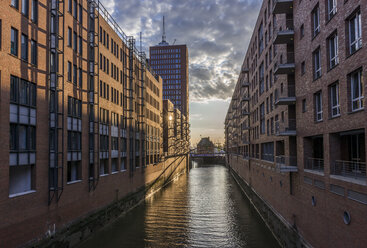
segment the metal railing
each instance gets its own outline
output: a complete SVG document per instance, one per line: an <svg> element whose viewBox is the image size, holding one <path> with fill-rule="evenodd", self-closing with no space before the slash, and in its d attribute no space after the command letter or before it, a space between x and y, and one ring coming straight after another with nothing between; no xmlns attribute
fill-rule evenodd
<svg viewBox="0 0 367 248"><path fill-rule="evenodd" d="M261 159L267 161L274 162L274 154L261 154Z"/></svg>
<svg viewBox="0 0 367 248"><path fill-rule="evenodd" d="M315 158L307 157L306 160L306 162L304 166L304 169L319 171L323 172L324 170L324 159L319 158Z"/></svg>
<svg viewBox="0 0 367 248"><path fill-rule="evenodd" d="M348 177L365 179L366 177L366 164L365 162L347 161L340 160L336 160L331 166L331 174L334 175L338 175Z"/></svg>
<svg viewBox="0 0 367 248"><path fill-rule="evenodd" d="M276 163L278 165L288 166L292 166L297 167L297 157L295 156L290 156L280 155L275 157Z"/></svg>
<svg viewBox="0 0 367 248"><path fill-rule="evenodd" d="M295 132L296 130L296 119L288 119L288 122L282 122L279 120L275 122L275 131L277 135L284 134L286 134L288 132Z"/></svg>

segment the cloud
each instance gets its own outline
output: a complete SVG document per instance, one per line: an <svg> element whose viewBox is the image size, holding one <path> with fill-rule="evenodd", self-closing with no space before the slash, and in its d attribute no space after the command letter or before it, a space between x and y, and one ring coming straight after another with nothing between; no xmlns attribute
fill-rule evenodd
<svg viewBox="0 0 367 248"><path fill-rule="evenodd" d="M161 28L163 14L166 18L166 29L167 41L172 44L175 39L177 44L187 44L189 49L190 69L190 99L194 101L204 101L208 99L226 99L230 97L236 82L252 30L257 17L257 13L262 1L254 0L187 0L183 1L171 0L132 0L128 1L116 0L101 0L125 32L129 35L134 35L138 40L139 32L143 32L143 49L148 52L149 46L158 44L161 40L162 33Z"/></svg>
<svg viewBox="0 0 367 248"><path fill-rule="evenodd" d="M255 23L262 1L256 0L186 0L182 1L176 0L101 0L126 34L135 36L139 43L139 32L143 33L143 50L149 52L149 46L156 45L161 41L162 33L162 15L166 17L166 32L167 40L171 45L175 39L177 44L187 44L189 52L189 68L190 114L201 113L200 117L192 118L192 124L193 136L199 133L204 134L201 128L207 126L219 130L219 136L223 138L223 120L228 106L228 100L232 95ZM204 109L212 104L221 106L221 115L211 116L210 111L218 111L216 107Z"/></svg>

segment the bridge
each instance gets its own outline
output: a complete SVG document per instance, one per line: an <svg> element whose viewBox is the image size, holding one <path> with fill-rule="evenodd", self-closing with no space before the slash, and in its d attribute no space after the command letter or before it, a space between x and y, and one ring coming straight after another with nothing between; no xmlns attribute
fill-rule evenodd
<svg viewBox="0 0 367 248"><path fill-rule="evenodd" d="M190 155L190 159L197 162L206 164L207 163L215 163L224 164L225 162L225 152L223 151L217 151L219 152L209 153L201 153L191 152Z"/></svg>

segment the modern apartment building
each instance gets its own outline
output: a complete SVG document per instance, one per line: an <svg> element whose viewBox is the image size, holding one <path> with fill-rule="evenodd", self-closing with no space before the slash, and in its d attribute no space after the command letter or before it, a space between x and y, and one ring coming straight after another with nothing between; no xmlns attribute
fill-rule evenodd
<svg viewBox="0 0 367 248"><path fill-rule="evenodd" d="M169 45L164 38L159 45L150 47L149 54L149 63L156 73L162 77L163 81L163 99L169 99L174 105L174 107L181 111L181 113L187 117L189 116L189 93L188 54L188 50L186 45Z"/></svg>
<svg viewBox="0 0 367 248"><path fill-rule="evenodd" d="M367 2L360 0L296 0L264 0L249 45L225 121L227 160L235 175L243 184L259 211L278 237L281 243L290 247L303 244L318 247L363 247L367 240L363 231L367 221L364 217L367 206L366 149L366 116L364 98L366 86L363 76L367 69L366 52L363 47L367 36Z"/></svg>
<svg viewBox="0 0 367 248"><path fill-rule="evenodd" d="M163 106L162 79L150 69L144 53L136 49L134 37L128 37L98 1L92 0L4 0L0 7L0 106L1 112L0 129L1 133L0 152L0 247L14 247L29 242L36 242L45 238L59 238L56 234L91 214L98 215L98 211L119 201L129 194L144 189L167 171L168 166L179 166L185 169L187 157L183 156L179 163L163 158ZM175 154L184 154L188 151L177 150ZM188 150L188 142L180 148ZM104 223L112 216L100 219ZM84 234L77 239L86 238Z"/></svg>

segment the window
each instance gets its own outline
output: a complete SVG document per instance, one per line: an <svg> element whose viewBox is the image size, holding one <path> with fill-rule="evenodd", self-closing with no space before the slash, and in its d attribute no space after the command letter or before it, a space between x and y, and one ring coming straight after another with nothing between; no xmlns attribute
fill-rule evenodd
<svg viewBox="0 0 367 248"><path fill-rule="evenodd" d="M317 5L314 10L313 9L311 16L312 14L312 32L314 38L320 31L320 13L319 6Z"/></svg>
<svg viewBox="0 0 367 248"><path fill-rule="evenodd" d="M317 122L319 122L323 120L322 102L322 93L321 91L315 94L315 118Z"/></svg>
<svg viewBox="0 0 367 248"><path fill-rule="evenodd" d="M67 80L71 82L72 78L72 68L71 63L72 62L68 61L68 66L67 70L68 68L67 74L68 72L67 76Z"/></svg>
<svg viewBox="0 0 367 248"><path fill-rule="evenodd" d="M259 30L258 31L258 35L259 39L258 41L259 43L258 42L259 50L259 54L261 54L264 48L264 44L263 29L263 24L260 24Z"/></svg>
<svg viewBox="0 0 367 248"><path fill-rule="evenodd" d="M260 106L260 133L263 134L265 133L265 106L263 102Z"/></svg>
<svg viewBox="0 0 367 248"><path fill-rule="evenodd" d="M77 45L78 41L77 43L78 37L76 32L74 32L73 41L73 48L76 53L77 51Z"/></svg>
<svg viewBox="0 0 367 248"><path fill-rule="evenodd" d="M31 40L31 62L33 65L37 65L37 42L33 40Z"/></svg>
<svg viewBox="0 0 367 248"><path fill-rule="evenodd" d="M327 0L328 17L329 20L336 14L337 10L337 0Z"/></svg>
<svg viewBox="0 0 367 248"><path fill-rule="evenodd" d="M11 54L12 54L16 56L18 56L18 31L17 29L11 28Z"/></svg>
<svg viewBox="0 0 367 248"><path fill-rule="evenodd" d="M19 0L11 0L11 6L16 7L14 8L19 9Z"/></svg>
<svg viewBox="0 0 367 248"><path fill-rule="evenodd" d="M68 0L68 12L72 13L72 1L74 0Z"/></svg>
<svg viewBox="0 0 367 248"><path fill-rule="evenodd" d="M359 10L354 16L349 19L349 38L350 54L352 54L362 47L362 34L361 19L361 15Z"/></svg>
<svg viewBox="0 0 367 248"><path fill-rule="evenodd" d="M77 67L74 63L73 68L73 84L76 85L77 85Z"/></svg>
<svg viewBox="0 0 367 248"><path fill-rule="evenodd" d="M69 26L68 28L68 46L71 47L72 47L72 30Z"/></svg>
<svg viewBox="0 0 367 248"><path fill-rule="evenodd" d="M340 84L336 83L330 86L330 97L331 117L335 117L340 115L340 111L339 94L339 85Z"/></svg>
<svg viewBox="0 0 367 248"><path fill-rule="evenodd" d="M260 66L259 72L260 88L260 96L264 91L264 87L265 89L264 84L264 64L263 62Z"/></svg>
<svg viewBox="0 0 367 248"><path fill-rule="evenodd" d="M350 75L350 79L351 85L350 84L351 90L351 103L352 111L357 111L363 109L363 100L364 98L363 91L362 74L362 70L361 69L355 72Z"/></svg>
<svg viewBox="0 0 367 248"><path fill-rule="evenodd" d="M338 54L338 38L337 34L333 34L328 40L329 54L329 67L330 69L334 67L339 63Z"/></svg>
<svg viewBox="0 0 367 248"><path fill-rule="evenodd" d="M302 24L300 28L300 38L301 40L304 36L304 24Z"/></svg>
<svg viewBox="0 0 367 248"><path fill-rule="evenodd" d="M24 59L22 60L28 61L28 36L27 36L23 34L21 36L21 59Z"/></svg>
<svg viewBox="0 0 367 248"><path fill-rule="evenodd" d="M79 87L82 88L83 73L82 68L79 68Z"/></svg>
<svg viewBox="0 0 367 248"><path fill-rule="evenodd" d="M81 161L68 161L67 168L67 182L73 182L81 180Z"/></svg>
<svg viewBox="0 0 367 248"><path fill-rule="evenodd" d="M22 0L21 13L27 17L28 17L29 13L29 0Z"/></svg>
<svg viewBox="0 0 367 248"><path fill-rule="evenodd" d="M73 9L74 7L73 12L73 17L77 19L77 12L78 14L77 9L77 1L75 0L73 2Z"/></svg>
<svg viewBox="0 0 367 248"><path fill-rule="evenodd" d="M83 17L83 8L81 4L79 4L79 22L82 23Z"/></svg>
<svg viewBox="0 0 367 248"><path fill-rule="evenodd" d="M9 163L9 195L12 196L21 193L30 191L34 188L33 175L35 161L36 139L36 109L36 85L30 82L11 76L10 81L10 107L11 111L10 120L10 133L9 146L10 150ZM13 112L12 109L18 109L17 105L20 105L23 110L21 114L17 111Z"/></svg>
<svg viewBox="0 0 367 248"><path fill-rule="evenodd" d="M304 75L305 73L305 62L304 60L301 64L301 75Z"/></svg>
<svg viewBox="0 0 367 248"><path fill-rule="evenodd" d="M319 47L317 50L313 52L313 56L314 70L314 79L319 79L317 78L321 77L321 51Z"/></svg>
<svg viewBox="0 0 367 248"><path fill-rule="evenodd" d="M79 36L79 54L82 54L83 46L83 40L81 36Z"/></svg>
<svg viewBox="0 0 367 248"><path fill-rule="evenodd" d="M307 111L306 100L307 99L303 99L302 102L302 111L303 113Z"/></svg>
<svg viewBox="0 0 367 248"><path fill-rule="evenodd" d="M39 22L38 21L38 0L32 0L32 7L31 20L35 23Z"/></svg>

